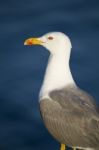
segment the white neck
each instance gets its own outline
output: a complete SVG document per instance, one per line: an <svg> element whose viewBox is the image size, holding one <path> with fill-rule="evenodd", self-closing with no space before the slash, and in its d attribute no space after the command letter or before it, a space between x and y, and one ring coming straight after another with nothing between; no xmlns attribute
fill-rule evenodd
<svg viewBox="0 0 99 150"><path fill-rule="evenodd" d="M70 84L75 84L74 80L73 79L70 71L69 62L70 55L70 51L69 49L66 53L66 49L65 51L60 52L62 53L58 53L51 55L50 55L46 71L42 87L41 86L40 96L39 94L40 98L41 99L48 96L49 92L50 92L55 89L60 89L65 87Z"/></svg>

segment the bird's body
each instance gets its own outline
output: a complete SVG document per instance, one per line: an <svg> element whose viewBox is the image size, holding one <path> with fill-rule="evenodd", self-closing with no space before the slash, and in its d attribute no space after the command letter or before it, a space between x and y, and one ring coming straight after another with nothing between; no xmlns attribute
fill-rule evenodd
<svg viewBox="0 0 99 150"><path fill-rule="evenodd" d="M38 38L38 42L37 40L30 39L24 43L29 45L29 41L30 43L43 45L45 47L49 50L51 54L48 63L42 87L40 93L39 103L40 105L40 110L42 117L43 120L46 127L55 139L62 143L72 147L81 148L85 149L86 150L99 150L99 114L96 107L95 102L91 96L90 96L85 92L77 87L71 73L69 65L69 61L71 49L71 43L68 37L62 33L58 32L55 32L44 35L43 37Z"/></svg>
<svg viewBox="0 0 99 150"><path fill-rule="evenodd" d="M78 88L71 85L69 85L63 89L59 90L56 90L49 93L49 98L45 98L40 101L40 108L42 117L45 124L45 125L49 131L59 142L64 143L69 146L74 147L82 147L83 149L88 148L94 148L98 150L99 144L99 116L96 110L96 107L92 98L87 94L83 91Z"/></svg>

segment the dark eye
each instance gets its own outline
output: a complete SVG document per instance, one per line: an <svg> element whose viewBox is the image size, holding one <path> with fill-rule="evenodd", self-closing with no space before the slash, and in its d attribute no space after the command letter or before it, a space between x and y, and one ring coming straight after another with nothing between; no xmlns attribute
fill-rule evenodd
<svg viewBox="0 0 99 150"><path fill-rule="evenodd" d="M53 40L54 38L51 36L48 37L49 40Z"/></svg>

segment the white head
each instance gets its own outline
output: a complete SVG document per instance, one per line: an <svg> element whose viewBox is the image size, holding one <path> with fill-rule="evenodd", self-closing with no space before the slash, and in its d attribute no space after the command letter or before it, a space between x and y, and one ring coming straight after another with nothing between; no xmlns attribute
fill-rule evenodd
<svg viewBox="0 0 99 150"><path fill-rule="evenodd" d="M71 43L69 39L64 33L58 32L50 32L38 38L31 38L27 39L24 43L24 45L41 45L43 46L50 51L51 55L52 54L48 62L48 65L44 79L44 80L40 93L40 99L47 96L49 92L55 89L59 89L63 88L67 85L74 83L69 67L69 62L71 47Z"/></svg>
<svg viewBox="0 0 99 150"><path fill-rule="evenodd" d="M30 38L26 40L25 39L24 45L41 45L43 46L50 51L51 54L56 54L54 53L60 52L65 49L69 49L70 50L72 46L71 45L70 39L63 33L59 32L52 32L48 33L38 38Z"/></svg>

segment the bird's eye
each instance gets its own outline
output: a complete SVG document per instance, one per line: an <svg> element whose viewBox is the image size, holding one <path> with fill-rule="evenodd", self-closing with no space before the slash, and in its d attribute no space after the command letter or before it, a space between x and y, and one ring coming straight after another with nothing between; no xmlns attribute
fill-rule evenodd
<svg viewBox="0 0 99 150"><path fill-rule="evenodd" d="M46 39L51 40L55 39L51 36L50 36Z"/></svg>

